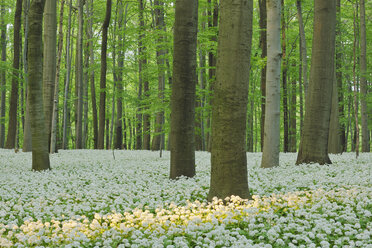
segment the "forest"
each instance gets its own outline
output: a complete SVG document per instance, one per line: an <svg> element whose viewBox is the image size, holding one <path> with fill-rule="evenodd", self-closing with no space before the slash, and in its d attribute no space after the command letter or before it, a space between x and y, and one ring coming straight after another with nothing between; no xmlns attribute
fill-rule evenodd
<svg viewBox="0 0 372 248"><path fill-rule="evenodd" d="M372 133L371 33L372 1L359 0L115 0L0 0L0 50L0 247L346 247L369 247L372 227L372 157L371 153Z"/></svg>

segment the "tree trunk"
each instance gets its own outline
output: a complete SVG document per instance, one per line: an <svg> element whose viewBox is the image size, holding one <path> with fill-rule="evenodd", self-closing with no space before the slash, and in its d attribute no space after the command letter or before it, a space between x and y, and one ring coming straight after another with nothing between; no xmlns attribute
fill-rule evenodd
<svg viewBox="0 0 372 248"><path fill-rule="evenodd" d="M0 86L1 96L0 117L0 148L4 148L5 138L5 123L6 101L6 70L7 69L3 68L0 73ZM7 30L5 22L5 17L6 11L4 3L2 3L0 12L1 18L1 52L1 59L2 63L6 64L6 53L7 41L6 32Z"/></svg>
<svg viewBox="0 0 372 248"><path fill-rule="evenodd" d="M342 56L343 50L342 52L341 35L341 5L340 0L337 0L336 5L337 12L336 35L336 76L338 91L338 100L339 104L338 106L339 116L339 120L344 120L345 119L344 108L345 105L344 100L343 78L342 65L342 60L343 60ZM346 142L347 144L345 133L345 123L346 122L342 121L340 123L340 140L342 148L342 151L346 151L347 147Z"/></svg>
<svg viewBox="0 0 372 248"><path fill-rule="evenodd" d="M311 67L309 89L306 98L306 110L303 131L301 139L300 147L297 159L296 164L309 163L329 164L331 161L328 155L328 138L331 109L331 100L334 74L335 34L336 12L336 1L331 1L315 0L314 13L314 31Z"/></svg>
<svg viewBox="0 0 372 248"><path fill-rule="evenodd" d="M69 119L70 111L68 106L69 102L69 94L70 89L69 88L70 83L71 65L70 45L71 33L71 28L72 6L72 0L70 0L69 5L68 27L67 29L66 48L66 77L65 82L64 103L64 109L63 114L64 112L63 121L63 129L62 148L64 149L68 149L68 133L70 122L69 124Z"/></svg>
<svg viewBox="0 0 372 248"><path fill-rule="evenodd" d="M220 199L224 199L233 195L246 199L251 197L249 192L248 185L246 146L246 125L248 94L248 85L250 69L250 61L252 34L253 0L243 0L237 1L231 0L221 1L221 15L220 20L217 67L217 79L214 89L214 102L212 112L212 139L211 162L211 177L210 190L208 196L209 202L215 197Z"/></svg>
<svg viewBox="0 0 372 248"><path fill-rule="evenodd" d="M57 151L56 140L57 142L57 122L58 116L59 94L59 89L60 69L63 46L63 23L64 5L65 1L61 0L60 13L59 25L58 42L58 52L56 68L55 83L54 99L53 104L53 111L51 127L50 153L53 153Z"/></svg>
<svg viewBox="0 0 372 248"><path fill-rule="evenodd" d="M370 152L370 147L369 140L370 140L368 128L368 115L372 115L372 113L367 111L367 82L366 78L367 74L367 67L366 34L365 8L365 0L360 0L360 29L361 33L360 38L361 51L360 58L360 71L361 75L360 80L361 105L361 114L362 136L362 152Z"/></svg>
<svg viewBox="0 0 372 248"><path fill-rule="evenodd" d="M267 0L267 63L266 86L266 104L264 144L261 165L261 167L266 168L274 167L279 165L280 137L280 71L281 73L280 66L281 58L280 33L281 4L280 0Z"/></svg>
<svg viewBox="0 0 372 248"><path fill-rule="evenodd" d="M289 133L288 112L288 97L287 76L287 71L288 71L287 67L288 61L286 49L286 22L284 12L284 7L283 7L281 19L282 27L282 67L283 65L282 72L282 76L283 98L282 97L283 104L283 115L284 137L283 141L284 145L283 150L285 153L289 151ZM284 0L281 0L281 6L284 6Z"/></svg>
<svg viewBox="0 0 372 248"><path fill-rule="evenodd" d="M330 121L329 131L328 146L328 152L334 154L338 154L342 153L342 150L340 137L339 133L340 129L339 122L338 101L338 94L336 78L336 74L334 73L333 87L332 94L331 112Z"/></svg>
<svg viewBox="0 0 372 248"><path fill-rule="evenodd" d="M307 70L308 72L307 63L307 52L306 39L305 32L302 15L301 0L297 0L296 2L297 10L297 16L299 24L300 41L301 45L300 46L300 50L302 61L302 71L303 81L305 96L305 100L308 98L306 98L308 86L308 81Z"/></svg>
<svg viewBox="0 0 372 248"><path fill-rule="evenodd" d="M83 26L84 28L83 19L83 10L84 0L78 0L78 31L76 47L76 59L75 63L76 63L75 83L75 88L77 92L76 101L77 102L76 109L76 131L75 129L76 135L76 149L82 149L82 132L83 110Z"/></svg>
<svg viewBox="0 0 372 248"><path fill-rule="evenodd" d="M23 146L22 151L25 152L31 152L32 150L32 145L31 128L29 112L28 95L27 89L29 80L28 79L28 57L27 53L28 47L28 43L29 21L28 14L29 12L30 0L26 0L25 2L24 0L24 34L23 59L23 63L25 79L26 89L26 103L25 122L23 138Z"/></svg>
<svg viewBox="0 0 372 248"><path fill-rule="evenodd" d="M18 90L19 78L19 64L20 58L21 36L20 38L21 32L21 27L22 5L22 0L16 0L16 7L14 19L14 27L13 25L14 31L13 42L14 46L13 47L14 51L13 56L13 63L12 82L12 86L10 99L9 106L9 115L8 130L7 139L5 147L8 149L15 148L17 123Z"/></svg>
<svg viewBox="0 0 372 248"><path fill-rule="evenodd" d="M261 53L261 58L266 60L267 56L267 31L266 33L267 25L267 19L266 0L259 0L259 7L260 17L259 21L260 33L260 47L262 52ZM263 150L264 138L264 130L265 114L265 110L266 88L266 74L267 64L266 61L261 71L261 120L260 125L261 133L261 151Z"/></svg>
<svg viewBox="0 0 372 248"><path fill-rule="evenodd" d="M114 148L117 149L122 149L123 141L123 106L122 102L123 88L124 90L123 83L124 56L125 50L124 46L125 40L125 35L127 19L127 15L128 3L126 3L125 8L125 12L123 15L123 5L121 1L118 1L119 15L118 26L119 30L118 41L119 46L118 59L117 81L118 96L117 99L117 109L115 137L115 141Z"/></svg>
<svg viewBox="0 0 372 248"><path fill-rule="evenodd" d="M198 0L177 0L175 13L174 36L173 82L171 100L171 155L170 178L175 179L181 176L193 177L195 174L195 91L197 78L196 65L197 32L198 20Z"/></svg>
<svg viewBox="0 0 372 248"><path fill-rule="evenodd" d="M94 149L98 149L98 126L97 109L96 98L95 85L95 81L94 64L95 66L94 57L94 53L93 40L92 42L93 36L93 9L94 11L93 4L93 0L89 0L89 6L87 7L88 23L88 32L89 52L90 66L91 70L89 78L90 80L91 100L92 104L93 124L93 133Z"/></svg>
<svg viewBox="0 0 372 248"><path fill-rule="evenodd" d="M104 21L102 28L102 33L101 56L101 64L100 87L100 91L101 89L100 95L99 118L98 143L98 149L104 149L104 141L105 123L105 119L106 97L106 81L107 59L107 39L108 27L110 22L111 14L111 0L107 0L106 7L106 13Z"/></svg>
<svg viewBox="0 0 372 248"><path fill-rule="evenodd" d="M30 26L29 27L29 47L28 51L29 65L29 84L28 86L31 124L32 140L32 170L38 171L50 169L50 165L48 149L48 137L46 131L43 104L43 99L42 82L43 78L42 67L42 26L44 5L45 1L41 0L42 1L32 1L30 6L29 15Z"/></svg>
<svg viewBox="0 0 372 248"><path fill-rule="evenodd" d="M51 134L51 127L53 111L54 100L56 72L56 41L57 23L56 4L56 0L45 0L44 17L45 21L44 26L43 65L43 99L45 118L46 123L45 125L48 138L48 143L49 145Z"/></svg>
<svg viewBox="0 0 372 248"><path fill-rule="evenodd" d="M164 99L165 79L165 58L164 58L166 51L163 43L165 42L164 35L165 30L164 15L164 1L154 0L155 14L155 22L156 30L158 31L157 48L156 54L158 70L158 96L159 100L163 103ZM162 109L156 113L155 128L155 132L154 137L152 143L152 150L161 150L161 139L164 140L163 128L164 110Z"/></svg>
<svg viewBox="0 0 372 248"><path fill-rule="evenodd" d="M297 136L296 138L297 130L296 118L297 112L296 114L297 95L297 91L296 86L297 82L296 81L296 77L293 77L291 84L291 101L290 106L289 135L289 152L296 152L297 150ZM295 64L292 64L293 68L297 68Z"/></svg>
<svg viewBox="0 0 372 248"><path fill-rule="evenodd" d="M357 58L356 51L359 47L358 40L359 34L358 36L357 23L358 8L358 4L356 1L356 10L354 10L354 23L353 21L354 27L354 32L353 53L353 60L354 58L353 65L353 87L352 92L353 90L354 104L354 112L355 128L354 133L355 131L353 143L355 144L356 159L359 155L359 128L358 107L358 87L356 75Z"/></svg>

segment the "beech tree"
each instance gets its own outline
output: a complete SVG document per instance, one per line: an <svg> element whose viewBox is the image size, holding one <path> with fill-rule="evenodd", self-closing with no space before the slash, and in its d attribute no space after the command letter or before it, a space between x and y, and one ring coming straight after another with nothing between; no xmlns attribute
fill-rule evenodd
<svg viewBox="0 0 372 248"><path fill-rule="evenodd" d="M315 0L314 11L314 32L309 86L305 105L306 109L304 121L304 125L296 164L309 163L329 164L331 161L328 155L328 139L331 108L333 80L334 74L335 37L336 11L336 0L325 1L321 0Z"/></svg>
<svg viewBox="0 0 372 248"><path fill-rule="evenodd" d="M171 132L170 141L171 145L170 178L175 179L181 176L193 177L195 174L195 125L194 121L195 117L195 90L197 77L196 70L197 27L198 21L198 0L176 0L175 7L174 40L173 77L172 93L171 98Z"/></svg>
<svg viewBox="0 0 372 248"><path fill-rule="evenodd" d="M218 47L217 69L216 74L217 78L214 88L214 99L212 113L212 136L211 159L211 177L210 190L208 196L209 202L215 196L221 199L235 195L244 198L250 198L248 186L246 147L246 127L248 82L249 80L252 33L252 24L253 4L253 0L222 0L220 8L220 17Z"/></svg>
<svg viewBox="0 0 372 248"><path fill-rule="evenodd" d="M280 137L280 73L281 53L280 34L281 4L280 0L267 0L267 56L266 91L265 116L264 139L263 152L262 156L261 167L266 168L277 166L279 165Z"/></svg>
<svg viewBox="0 0 372 248"><path fill-rule="evenodd" d="M29 13L29 20L30 24L29 29L29 41L28 50L29 68L28 103L30 107L30 118L32 138L32 170L38 171L50 169L49 153L48 146L48 138L45 126L45 120L43 107L42 74L43 67L42 66L42 58L43 44L42 37L43 29L42 31L43 13L45 0L35 0L31 2Z"/></svg>

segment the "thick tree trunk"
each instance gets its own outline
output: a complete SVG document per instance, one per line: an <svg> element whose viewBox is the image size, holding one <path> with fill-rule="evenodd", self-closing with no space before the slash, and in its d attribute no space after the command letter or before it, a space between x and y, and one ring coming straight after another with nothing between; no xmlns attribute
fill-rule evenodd
<svg viewBox="0 0 372 248"><path fill-rule="evenodd" d="M360 80L361 105L361 114L362 136L362 152L370 152L370 147L369 140L370 140L368 128L368 115L372 115L372 113L367 111L367 92L368 90L366 77L367 75L367 57L366 32L365 9L365 0L360 0L360 45L361 50L360 59L360 71L361 75Z"/></svg>
<svg viewBox="0 0 372 248"><path fill-rule="evenodd" d="M262 52L261 53L261 58L266 60L267 54L267 31L266 33L267 25L267 17L266 4L266 0L259 0L259 7L260 17L259 21L260 31L260 47ZM261 151L263 150L264 138L264 130L265 114L265 110L266 88L266 72L267 64L265 61L265 64L261 70L261 116L260 127L261 131L260 135L261 141Z"/></svg>
<svg viewBox="0 0 372 248"><path fill-rule="evenodd" d="M107 0L106 7L106 13L104 21L102 28L102 33L101 56L101 64L100 87L100 91L101 89L100 95L99 118L98 143L98 149L104 149L104 137L105 127L105 123L106 91L106 82L107 60L107 39L108 27L110 22L111 14L111 0Z"/></svg>
<svg viewBox="0 0 372 248"><path fill-rule="evenodd" d="M57 27L56 0L45 0L44 19L45 19L44 26L43 65L43 100L45 117L46 125L45 123L46 130L45 130L48 136L48 143L49 145L51 134L51 130L54 100L56 72L56 37Z"/></svg>
<svg viewBox="0 0 372 248"><path fill-rule="evenodd" d="M4 148L5 138L5 123L6 101L6 69L4 68L5 69L1 69L0 76L0 85L1 97L0 116L0 148ZM5 17L6 11L5 6L2 2L0 13L1 17L1 61L6 64L6 53L7 41L6 32L7 30L5 22Z"/></svg>
<svg viewBox="0 0 372 248"><path fill-rule="evenodd" d="M217 80L214 89L214 102L212 112L212 128L211 177L210 190L208 196L209 202L215 197L220 199L224 199L233 195L246 199L251 197L249 192L248 185L246 147L246 125L248 94L248 88L252 34L253 0L241 0L239 1L227 0L221 2L221 12L219 34L217 69Z"/></svg>
<svg viewBox="0 0 372 248"><path fill-rule="evenodd" d="M9 113L8 130L7 139L5 147L8 149L15 148L16 141L17 119L17 115L19 79L19 63L20 59L21 35L21 27L22 5L22 0L16 0L16 7L14 19L14 23L13 42L14 46L13 47L14 51L13 56L13 63L12 82L12 86L10 99L9 106Z"/></svg>
<svg viewBox="0 0 372 248"><path fill-rule="evenodd" d="M170 178L175 179L181 176L193 177L195 173L195 91L197 78L196 65L197 32L198 16L198 0L177 0L176 3L174 31L174 46L173 75L174 79L172 87L171 104L171 153Z"/></svg>
<svg viewBox="0 0 372 248"><path fill-rule="evenodd" d="M32 170L38 171L50 169L50 165L48 149L48 138L45 126L45 122L43 106L43 99L42 82L43 78L42 69L42 26L44 5L45 1L32 1L30 6L29 17L30 24L29 29L29 47L28 51L29 65L29 83L28 87L29 97L31 125L32 139Z"/></svg>
<svg viewBox="0 0 372 248"><path fill-rule="evenodd" d="M267 63L266 86L266 104L264 144L261 165L261 167L266 168L274 167L279 165L280 137L280 82L281 54L282 56L280 41L280 34L281 4L280 0L267 0Z"/></svg>
<svg viewBox="0 0 372 248"><path fill-rule="evenodd" d="M335 39L336 7L336 0L329 1L315 0L314 13L314 32L312 52L312 57L309 88L306 99L306 110L303 131L301 139L300 147L297 159L296 164L309 163L329 164L331 161L328 155L328 138L331 109L331 100L333 83L334 71Z"/></svg>
<svg viewBox="0 0 372 248"><path fill-rule="evenodd" d="M57 122L58 116L59 94L59 89L60 69L63 46L63 21L64 5L65 1L61 0L60 11L59 29L58 38L58 52L56 68L55 83L54 99L53 104L53 111L51 127L50 153L53 153L57 151L56 140L57 142Z"/></svg>

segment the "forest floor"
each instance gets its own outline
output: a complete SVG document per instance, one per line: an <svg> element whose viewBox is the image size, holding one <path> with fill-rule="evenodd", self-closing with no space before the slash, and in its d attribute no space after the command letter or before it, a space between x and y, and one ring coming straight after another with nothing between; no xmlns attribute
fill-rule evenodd
<svg viewBox="0 0 372 248"><path fill-rule="evenodd" d="M0 247L223 247L372 247L372 153L362 154L356 160L354 152L330 156L333 164L321 166L317 164L295 166L296 153L281 154L279 167L271 169L260 169L261 153L248 153L249 188L254 200L246 201L234 197L225 205L219 200L209 203L205 200L209 190L210 170L210 153L196 152L196 177L191 179L182 178L176 181L168 180L170 152L164 152L161 159L158 152L142 151L115 151L115 159L112 151L82 150L64 151L51 155L51 171L38 173L31 171L31 154L0 149Z"/></svg>

